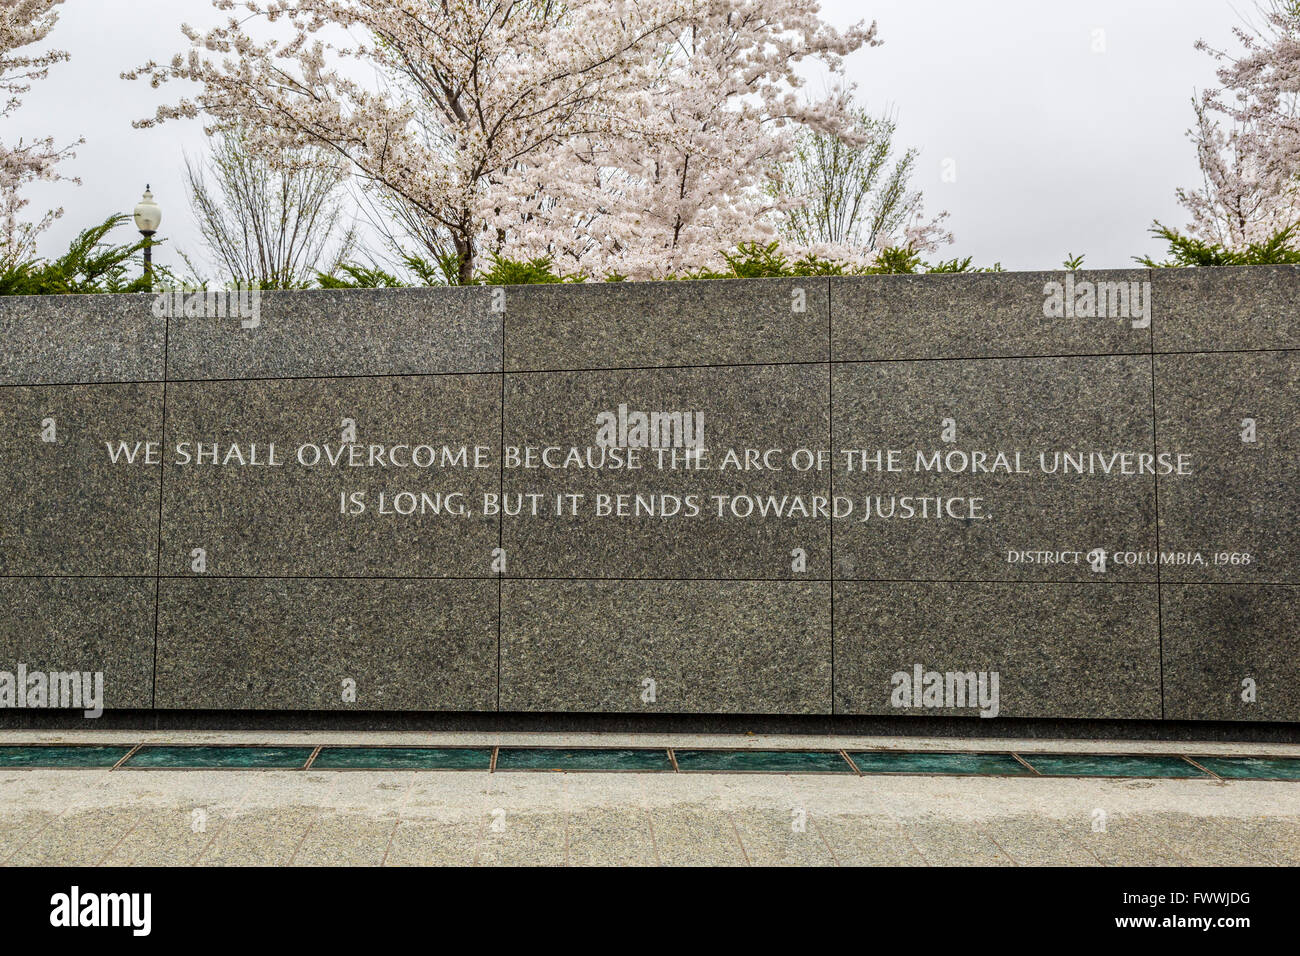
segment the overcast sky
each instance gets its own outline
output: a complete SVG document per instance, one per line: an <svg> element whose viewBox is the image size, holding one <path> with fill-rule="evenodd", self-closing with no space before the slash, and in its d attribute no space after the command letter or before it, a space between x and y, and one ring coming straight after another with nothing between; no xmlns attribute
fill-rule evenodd
<svg viewBox="0 0 1300 956"><path fill-rule="evenodd" d="M875 18L884 44L853 55L847 69L865 107L896 112L899 142L922 150L914 185L925 192L928 211L948 210L955 241L943 257L973 255L978 265L999 261L1008 269L1056 268L1067 253L1086 254L1086 267L1125 267L1134 255L1160 251L1146 233L1153 218L1182 227L1185 221L1173 190L1198 181L1194 150L1184 134L1192 121L1191 96L1214 81L1212 60L1192 47L1200 36L1222 45L1253 8L1251 0L936 0L824 0L824 16L837 25ZM73 56L30 92L23 107L4 122L3 139L53 135L60 144L86 137L64 170L83 184L42 184L29 190L34 210L61 204L67 213L42 243L42 252L59 252L76 231L117 211L129 212L148 181L164 211L161 234L174 246L202 255L183 186L182 150L202 155L205 141L199 122L170 123L153 130L132 129L131 121L150 114L168 91L118 79L120 73L151 58L166 59L183 47L180 23L206 24L214 19L209 0L67 0L50 42ZM956 181L943 181L944 160L950 160Z"/></svg>

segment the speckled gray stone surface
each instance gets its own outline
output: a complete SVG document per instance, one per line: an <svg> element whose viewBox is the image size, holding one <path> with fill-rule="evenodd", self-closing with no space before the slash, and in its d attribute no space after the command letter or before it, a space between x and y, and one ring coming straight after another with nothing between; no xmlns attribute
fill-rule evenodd
<svg viewBox="0 0 1300 956"><path fill-rule="evenodd" d="M103 672L104 709L146 708L152 706L153 639L155 579L120 577L116 578L0 578L0 668L13 673L19 663L25 664L29 673L36 671Z"/></svg>
<svg viewBox="0 0 1300 956"><path fill-rule="evenodd" d="M999 717L1118 718L1135 719L1160 717L1161 699L1157 586L1142 584L1008 584L836 582L835 587L835 697L837 713L933 716L952 713L976 714L973 709L891 707L892 674L911 673L917 663L926 671L999 673Z"/></svg>
<svg viewBox="0 0 1300 956"><path fill-rule="evenodd" d="M827 361L828 289L826 278L811 277L790 279L751 279L743 281L683 281L505 287L506 370L604 368L812 362Z"/></svg>
<svg viewBox="0 0 1300 956"><path fill-rule="evenodd" d="M918 663L928 670L999 670L1002 718L1157 722L1162 717L1159 592L1163 588L1166 719L1297 721L1295 587L1299 581L1297 268L1073 272L1071 283L1152 283L1150 328L1139 314L1047 318L1043 303L1062 272L262 294L256 328L229 318L156 317L152 295L0 300L0 653L55 667L67 655L108 662L111 708L153 707L153 614L158 614L157 707L199 711L352 712L495 711L681 719L689 715L789 715L788 719L891 719L889 676ZM654 448L639 451L640 470L508 466L512 451L595 447L598 412L702 412L709 468L660 469ZM1190 455L1192 476L1043 475L1037 456L1156 452ZM981 498L982 518L859 519L867 497ZM1021 456L1028 472L915 473L916 452ZM368 467L372 447L425 445L477 458L484 467ZM109 464L105 441L158 442L163 464ZM898 450L902 472L848 472L844 451ZM177 442L215 444L223 464L177 464ZM483 501L502 491L512 512L531 494L540 511L499 518ZM1243 667L1261 686L1258 711L1233 700ZM766 455L779 467L718 468L726 452ZM852 502L857 514L832 522L816 509L830 497ZM798 470L789 459L795 449L827 452L825 467ZM555 513L556 495L580 495L577 515ZM323 464L298 464L301 445L320 446ZM345 451L344 419L355 422L357 457ZM40 442L43 419L55 418L59 442ZM1256 419L1257 442L1241 443L1242 418ZM1088 566L1094 548L1109 554L1104 574ZM681 514L635 515L681 500ZM493 580L498 545L506 555L505 580ZM357 702L342 700L343 680L357 680ZM654 704L641 699L645 677L657 682ZM756 517L766 505L798 517Z"/></svg>
<svg viewBox="0 0 1300 956"><path fill-rule="evenodd" d="M895 275L831 278L832 360L839 361L1147 352L1150 348L1150 323L1141 318L1124 317L1117 308L1108 311L1108 317L1046 317L1044 311L1048 283L1060 283L1064 299L1066 272L1018 272L997 274ZM1147 270L1074 272L1073 283L1141 283L1151 276ZM1078 284L1075 302L1084 289ZM1137 300L1129 300L1130 313Z"/></svg>
<svg viewBox="0 0 1300 956"><path fill-rule="evenodd" d="M170 709L491 710L496 706L497 584L489 581L244 579L166 580L161 581L158 646L157 707ZM355 703L343 700L345 680L355 681Z"/></svg>
<svg viewBox="0 0 1300 956"><path fill-rule="evenodd" d="M1202 562L1167 560L1161 566L1162 580L1300 583L1300 426L1295 407L1300 393L1300 352L1265 351L1229 354L1196 354L1156 357L1157 436L1162 449L1191 455L1194 474L1160 478L1160 545L1162 554L1200 555ZM1254 442L1243 441L1246 418L1255 420Z"/></svg>
<svg viewBox="0 0 1300 956"><path fill-rule="evenodd" d="M160 465L145 464L145 443L154 444L153 455L160 455L162 396L161 384L107 384L79 386L0 387L0 574L154 574L156 567ZM107 446L123 442L136 462L128 465L123 453L114 464ZM43 441L47 423L51 419L54 441Z"/></svg>
<svg viewBox="0 0 1300 956"><path fill-rule="evenodd" d="M501 316L491 311L490 290L479 287L365 290L315 290L261 293L257 327L244 329L241 317L171 317L168 335L168 378L177 379L292 377L494 371L501 370Z"/></svg>
<svg viewBox="0 0 1300 956"><path fill-rule="evenodd" d="M163 379L165 319L153 316L151 295L98 294L54 296L0 296L0 385L124 381L153 381Z"/></svg>
<svg viewBox="0 0 1300 956"><path fill-rule="evenodd" d="M1154 307L1152 324L1156 351L1220 351L1246 349L1300 348L1300 266L1281 265L1214 268L1152 269Z"/></svg>
<svg viewBox="0 0 1300 956"><path fill-rule="evenodd" d="M505 494L544 494L550 515L506 518L503 529L509 576L614 577L794 578L791 552L798 547L807 554L807 577L829 577L829 521L824 517L760 517L757 503L749 517L737 517L751 506L741 497L785 499L789 510L799 495L812 513L812 499L829 497L829 470L795 470L790 459L795 449L829 449L828 366L822 364L703 369L507 374L505 444L509 447L595 446L598 412L620 408L702 413L708 470L672 470L670 450L664 449L664 469L655 449L639 449L640 471L505 467ZM736 449L743 464L745 448L784 450L770 460L782 470L724 468L727 449ZM683 502L680 516L635 515L636 497L674 495ZM552 501L559 492L584 494L579 515L555 516ZM599 495L625 495L629 515L597 517ZM725 517L718 518L714 495L726 495ZM688 518L687 496L694 496L700 514Z"/></svg>
<svg viewBox="0 0 1300 956"><path fill-rule="evenodd" d="M829 713L830 703L830 584L826 582L591 581L505 581L502 596L501 709L512 711L594 711L624 713ZM646 679L653 681L654 701L648 699Z"/></svg>
<svg viewBox="0 0 1300 956"><path fill-rule="evenodd" d="M1171 719L1273 721L1300 721L1300 657L1295 648L1300 629L1300 587L1288 586L1202 584L1162 585L1162 611L1164 658L1165 717ZM1243 700L1247 679L1254 682L1254 701Z"/></svg>
<svg viewBox="0 0 1300 956"><path fill-rule="evenodd" d="M499 534L497 518L482 514L482 494L499 492L500 375L431 376L168 384L167 466L164 480L163 573L191 574L193 549L206 550L206 573L246 575L326 575L487 576ZM331 466L329 455L343 455L343 419L355 421L359 461L368 463L371 445L407 447L398 460L415 462L417 445L432 446L437 465L430 467L349 465L346 455ZM223 460L236 445L248 465L197 463L197 443L210 447L214 441ZM271 442L282 465L252 465L254 443L263 462L269 462ZM444 508L452 494L463 495L464 515ZM178 443L191 443L191 464L178 464ZM364 493L365 512L351 514L353 493ZM442 447L451 449L453 464L442 468ZM349 513L341 513L341 495L347 495ZM454 458L465 447L465 468ZM473 467L479 447L482 467Z"/></svg>
<svg viewBox="0 0 1300 956"><path fill-rule="evenodd" d="M855 515L834 524L835 577L863 579L1096 580L1085 555L1098 548L1108 551L1155 550L1155 481L1153 475L1044 474L1040 453L1054 468L1056 453L1127 453L1151 455L1152 447L1149 357L998 359L963 362L898 362L837 365L834 372L835 495L853 499ZM898 451L898 471L881 473L872 460L864 472L857 454L850 473L844 452ZM1107 580L1155 580L1155 567L1110 563L1104 573ZM985 452L991 473L970 473L975 452ZM934 519L934 498L961 500ZM997 452L1028 473L1009 473L995 462ZM912 497L917 516L903 519L903 497ZM877 496L887 514L893 502L895 517L883 519L875 514ZM948 419L955 430L952 443L941 440ZM866 498L873 499L871 515L862 521ZM943 472L928 469L937 452ZM974 497L984 518L972 518ZM920 498L929 498L928 512L921 512Z"/></svg>

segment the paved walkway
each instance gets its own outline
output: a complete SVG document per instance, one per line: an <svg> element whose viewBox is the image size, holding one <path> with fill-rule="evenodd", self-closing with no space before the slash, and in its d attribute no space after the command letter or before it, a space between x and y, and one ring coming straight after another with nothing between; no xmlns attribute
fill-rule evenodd
<svg viewBox="0 0 1300 956"><path fill-rule="evenodd" d="M1141 780L849 775L299 771L204 771L0 770L0 859L10 865L232 864L365 865L444 864L725 864L1288 865L1300 864L1300 783L1292 781ZM104 732L95 734L3 732L3 742L336 743L455 745L620 746L962 749L1070 752L1300 754L1300 745L1094 743L1077 741L960 741L911 738L549 734L251 733Z"/></svg>

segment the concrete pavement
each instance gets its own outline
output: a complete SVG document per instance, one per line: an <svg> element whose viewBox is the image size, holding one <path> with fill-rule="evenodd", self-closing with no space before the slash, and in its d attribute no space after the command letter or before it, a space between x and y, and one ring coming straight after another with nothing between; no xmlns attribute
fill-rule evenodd
<svg viewBox="0 0 1300 956"><path fill-rule="evenodd" d="M409 864L844 865L1209 865L1242 864L1293 865L1300 861L1300 783L1288 781L849 775L484 772L480 771L82 770L0 770L0 858L6 865L405 865ZM1005 750L1067 752L1300 754L1296 745L1269 745L923 740L912 738L705 737L685 735L248 733L107 732L94 734L7 732L4 743L151 741L178 743L381 743L484 745L865 748Z"/></svg>

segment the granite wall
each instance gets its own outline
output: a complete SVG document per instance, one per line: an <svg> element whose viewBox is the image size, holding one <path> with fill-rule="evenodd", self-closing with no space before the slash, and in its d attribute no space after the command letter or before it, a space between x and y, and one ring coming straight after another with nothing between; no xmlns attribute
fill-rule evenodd
<svg viewBox="0 0 1300 956"><path fill-rule="evenodd" d="M812 714L1300 721L1300 451L1300 268L869 277L262 294L258 303L126 296L0 297L0 706L12 706L19 670L103 672L105 707L112 709ZM637 414L659 414L648 437Z"/></svg>

